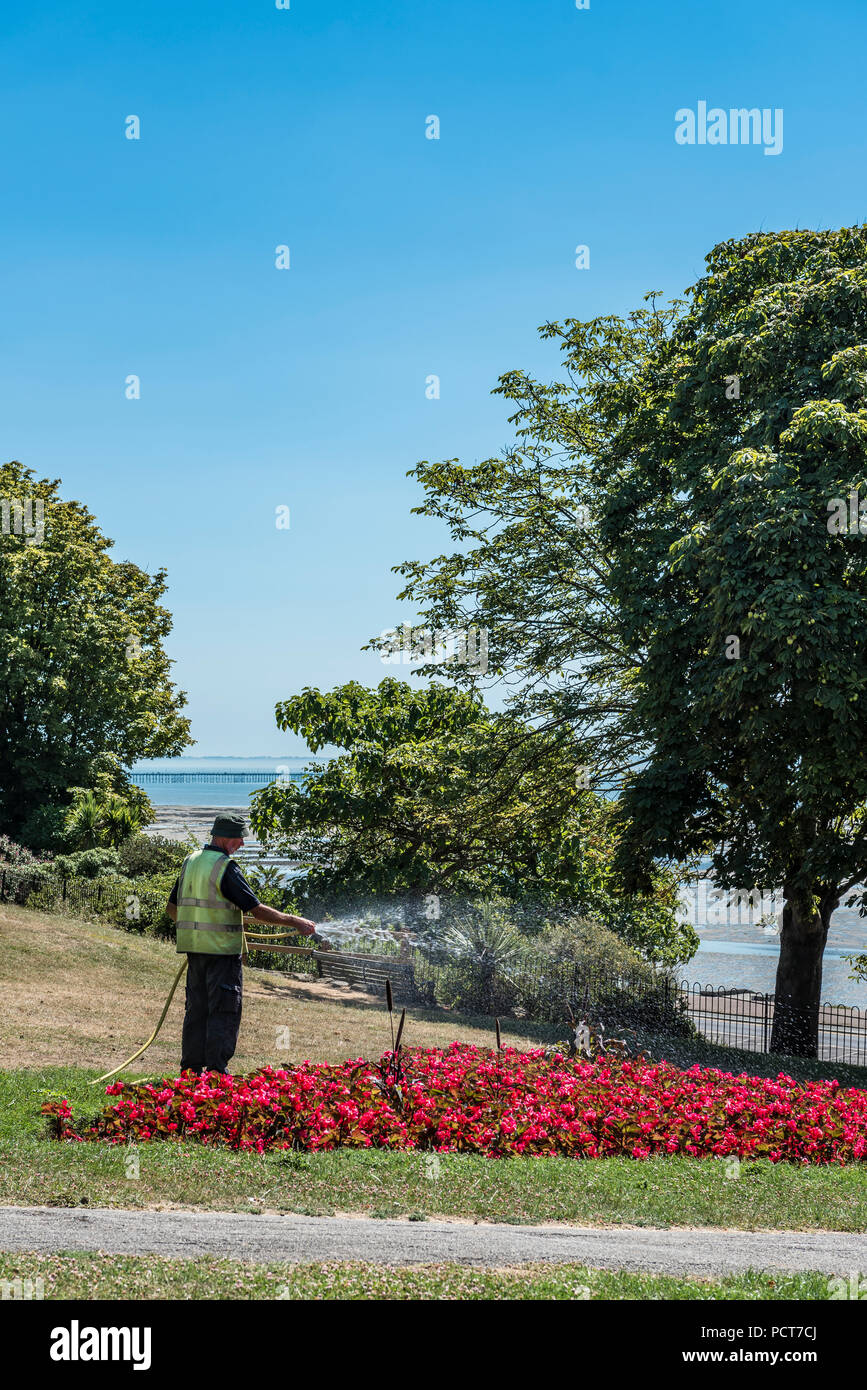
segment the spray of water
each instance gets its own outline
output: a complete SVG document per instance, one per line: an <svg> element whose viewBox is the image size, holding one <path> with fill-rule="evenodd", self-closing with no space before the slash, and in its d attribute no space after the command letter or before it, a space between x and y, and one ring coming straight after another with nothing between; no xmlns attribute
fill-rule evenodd
<svg viewBox="0 0 867 1390"><path fill-rule="evenodd" d="M398 943L398 938L395 930L359 916L348 915L335 919L321 920L318 924L318 930L333 943L346 949L359 946L365 943Z"/></svg>

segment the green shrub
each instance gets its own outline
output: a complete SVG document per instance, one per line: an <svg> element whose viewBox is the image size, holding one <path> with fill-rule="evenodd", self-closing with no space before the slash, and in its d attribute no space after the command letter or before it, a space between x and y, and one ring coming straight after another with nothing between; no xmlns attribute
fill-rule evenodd
<svg viewBox="0 0 867 1390"><path fill-rule="evenodd" d="M117 849L99 848L89 848L69 854L59 855L54 862L55 871L62 878L84 878L92 880L107 877L124 877Z"/></svg>
<svg viewBox="0 0 867 1390"><path fill-rule="evenodd" d="M498 900L447 907L436 933L436 944L427 951L436 967L433 975L436 1001L445 1007L491 1015L517 1013L540 1021L567 1024L571 1016L594 1022L608 1035L620 1029L641 1029L677 1036L692 1036L695 1032L674 979L658 972L631 947L600 924L576 917L549 923L530 937L516 927L511 904Z"/></svg>
<svg viewBox="0 0 867 1390"><path fill-rule="evenodd" d="M175 925L164 911L177 878L177 870L170 870L131 880L127 884L123 902L112 908L111 921L128 929L138 930L162 939L174 939Z"/></svg>
<svg viewBox="0 0 867 1390"><path fill-rule="evenodd" d="M245 860L239 864L242 874L260 901L280 911L300 914L293 884L285 882L285 871L278 866L264 863L264 855L258 860Z"/></svg>
<svg viewBox="0 0 867 1390"><path fill-rule="evenodd" d="M165 913L165 906L176 876L170 874L134 881L110 872L63 874L53 871L54 865L35 865L23 870L6 870L6 899L36 911L63 913L87 919L103 920L125 929L148 933L164 938L172 938L175 926ZM84 851L78 855L61 857L66 860L80 859L84 855L104 856L107 851Z"/></svg>
<svg viewBox="0 0 867 1390"><path fill-rule="evenodd" d="M4 870L5 900L20 906L39 906L33 901L41 896L53 902L55 897L60 891L59 879L52 872L52 865L38 863L20 868Z"/></svg>
<svg viewBox="0 0 867 1390"><path fill-rule="evenodd" d="M519 997L518 987L506 977L480 968L478 963L466 958L459 963L443 967L437 972L434 982L434 998L437 1005L460 1012L505 1016L513 1012Z"/></svg>
<svg viewBox="0 0 867 1390"><path fill-rule="evenodd" d="M174 939L175 925L164 911L174 879L169 876L168 886L153 879L128 881L120 892L107 897L100 910L100 917L128 930L134 930L163 939Z"/></svg>
<svg viewBox="0 0 867 1390"><path fill-rule="evenodd" d="M572 917L545 926L533 943L537 952L558 962L576 964L586 969L640 974L649 981L655 978L653 969L636 951L606 927L582 917Z"/></svg>
<svg viewBox="0 0 867 1390"><path fill-rule="evenodd" d="M172 871L176 874L187 855L199 847L194 837L189 834L184 841L175 841L162 836L149 836L139 833L118 846L119 859L124 873L131 878L139 879Z"/></svg>
<svg viewBox="0 0 867 1390"><path fill-rule="evenodd" d="M59 886L55 883L42 884L32 884L26 894L14 893L9 900L20 906L26 906L29 910L55 913L61 910L62 905L59 900Z"/></svg>

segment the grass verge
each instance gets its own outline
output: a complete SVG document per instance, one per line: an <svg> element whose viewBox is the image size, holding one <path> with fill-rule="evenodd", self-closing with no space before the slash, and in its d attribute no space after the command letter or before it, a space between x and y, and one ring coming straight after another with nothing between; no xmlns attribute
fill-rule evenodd
<svg viewBox="0 0 867 1390"><path fill-rule="evenodd" d="M776 1274L753 1272L710 1280L685 1277L599 1270L572 1264L531 1264L501 1269L459 1265L380 1266L363 1263L259 1264L236 1260L207 1258L187 1259L72 1253L48 1255L26 1252L0 1256L0 1279L43 1280L45 1299L97 1300L130 1299L211 1300L509 1300L826 1300L830 1297L828 1276L822 1273Z"/></svg>

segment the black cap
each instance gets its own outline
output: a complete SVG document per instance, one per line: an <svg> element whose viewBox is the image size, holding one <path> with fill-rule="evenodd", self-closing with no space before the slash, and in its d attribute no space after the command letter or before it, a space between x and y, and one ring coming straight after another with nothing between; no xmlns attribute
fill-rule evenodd
<svg viewBox="0 0 867 1390"><path fill-rule="evenodd" d="M237 838L245 838L248 833L244 820L230 811L217 814L211 831L212 837L232 839Z"/></svg>

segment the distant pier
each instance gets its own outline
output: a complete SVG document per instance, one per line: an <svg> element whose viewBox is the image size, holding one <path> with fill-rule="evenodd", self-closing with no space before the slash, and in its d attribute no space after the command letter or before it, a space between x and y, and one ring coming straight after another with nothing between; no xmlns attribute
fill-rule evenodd
<svg viewBox="0 0 867 1390"><path fill-rule="evenodd" d="M194 785L242 784L263 786L275 783L304 783L307 775L302 771L258 770L240 771L146 771L130 773L130 781L139 786L175 784Z"/></svg>

